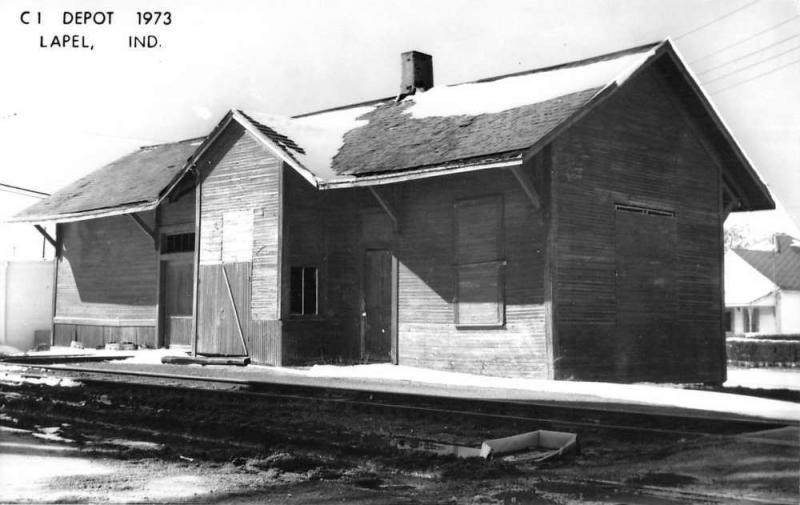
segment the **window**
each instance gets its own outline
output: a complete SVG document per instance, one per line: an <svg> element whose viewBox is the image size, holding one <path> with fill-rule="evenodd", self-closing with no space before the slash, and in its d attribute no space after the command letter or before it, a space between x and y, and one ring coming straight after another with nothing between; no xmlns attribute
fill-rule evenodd
<svg viewBox="0 0 800 505"><path fill-rule="evenodd" d="M161 246L161 252L165 254L172 253L193 252L195 248L195 233L185 233L166 235L163 238Z"/></svg>
<svg viewBox="0 0 800 505"><path fill-rule="evenodd" d="M316 315L318 312L318 269L315 267L291 267L290 278L290 313L294 315Z"/></svg>
<svg viewBox="0 0 800 505"><path fill-rule="evenodd" d="M504 268L502 235L503 229L503 199L499 196L485 197L458 201L455 206L454 235L455 233L456 287L455 324L463 327L486 326L503 326L505 313L504 294Z"/></svg>

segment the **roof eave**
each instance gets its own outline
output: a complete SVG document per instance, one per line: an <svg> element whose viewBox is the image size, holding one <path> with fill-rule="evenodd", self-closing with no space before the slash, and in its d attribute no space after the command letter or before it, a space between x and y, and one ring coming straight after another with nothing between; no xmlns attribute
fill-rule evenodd
<svg viewBox="0 0 800 505"><path fill-rule="evenodd" d="M766 184L722 117L714 104L708 96L691 70L684 62L685 61L675 46L667 39L660 51L667 53L699 100L705 111L715 124L742 167L751 180L754 191L749 191L745 188L746 195L738 195L744 199L741 206L733 210L736 211L775 210L775 202Z"/></svg>
<svg viewBox="0 0 800 505"><path fill-rule="evenodd" d="M27 224L48 223L52 222L61 223L81 221L149 211L154 210L159 204L159 199L145 202L136 202L119 206L87 210L78 212L49 214L43 213L28 215L14 216L3 221L6 223Z"/></svg>

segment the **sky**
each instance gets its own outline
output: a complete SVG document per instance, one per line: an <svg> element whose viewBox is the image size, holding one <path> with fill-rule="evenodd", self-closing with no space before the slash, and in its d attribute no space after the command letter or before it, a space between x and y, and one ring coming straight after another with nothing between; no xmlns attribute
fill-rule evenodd
<svg viewBox="0 0 800 505"><path fill-rule="evenodd" d="M793 228L800 222L800 50L800 0L411 0L395 1L339 0L251 1L243 0L37 1L3 0L0 5L0 182L50 192L140 146L206 135L231 107L286 116L398 94L401 52L416 49L433 55L435 83L439 85L531 69L671 38L785 211L730 218L754 229ZM64 24L64 11L113 11L110 24ZM40 36L48 46L54 35L83 35L93 50L40 46ZM137 11L170 11L170 25L137 25ZM149 49L127 47L129 35L155 35L160 47ZM25 206L0 191L0 217ZM22 24L20 14L30 10L31 24ZM43 24L35 24L36 12L42 12Z"/></svg>

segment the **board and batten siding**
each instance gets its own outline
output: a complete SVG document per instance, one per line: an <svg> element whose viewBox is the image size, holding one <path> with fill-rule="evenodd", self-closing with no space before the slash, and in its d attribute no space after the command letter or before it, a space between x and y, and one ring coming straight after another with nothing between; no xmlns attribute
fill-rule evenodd
<svg viewBox="0 0 800 505"><path fill-rule="evenodd" d="M552 184L553 268L555 355L555 379L605 380L718 381L722 375L724 344L721 329L721 242L720 170L680 111L683 105L653 67L627 83L624 88L581 120L554 142ZM620 270L641 271L634 266L619 269L620 254L631 260L630 245L617 244L614 236L635 221L640 226L660 230L675 236L653 236L639 244L641 258L650 258L662 267L672 261L672 274L653 281L662 288L672 286L672 299L660 307L666 314L653 314L649 331L638 332L633 339L622 335L623 320L631 307L619 307L631 298L618 294ZM622 219L617 204L664 211L665 215ZM672 320L668 336L661 335L664 316ZM661 248L661 256L652 254L651 248Z"/></svg>
<svg viewBox="0 0 800 505"><path fill-rule="evenodd" d="M197 306L197 353L214 355L249 355L255 363L281 365L281 325L279 319L279 240L281 197L281 162L275 158L255 139L237 124L231 124L197 163L201 173L200 204L199 272Z"/></svg>
<svg viewBox="0 0 800 505"><path fill-rule="evenodd" d="M153 240L142 231L128 215L59 224L59 239L63 247L57 264L56 304L54 318L54 344L67 345L74 340L80 341L87 347L101 346L109 342L127 341L150 347L156 346L157 274L158 257ZM153 226L153 212L138 214L149 226Z"/></svg>

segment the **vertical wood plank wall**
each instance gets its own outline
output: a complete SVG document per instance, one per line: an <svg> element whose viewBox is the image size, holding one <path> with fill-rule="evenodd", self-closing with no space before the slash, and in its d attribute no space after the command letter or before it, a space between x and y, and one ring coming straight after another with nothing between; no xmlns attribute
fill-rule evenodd
<svg viewBox="0 0 800 505"><path fill-rule="evenodd" d="M264 147L237 125L231 125L197 163L202 175L200 216L202 224L200 234L198 306L198 354L245 355L224 277L227 275L249 354L254 362L266 364L281 364L281 326L278 312L278 242L280 219L281 162L268 154ZM253 213L252 260L223 263L222 250L224 213L243 211Z"/></svg>
<svg viewBox="0 0 800 505"><path fill-rule="evenodd" d="M61 224L59 228L64 251L57 265L56 307L54 321L54 344L67 346L73 340L81 341L86 347L101 346L108 342L128 341L151 347L156 345L157 254L152 239L144 234L127 215ZM149 225L153 226L153 213L139 214Z"/></svg>
<svg viewBox="0 0 800 505"><path fill-rule="evenodd" d="M719 205L720 171L677 110L683 106L653 67L627 84L628 89L614 96L576 124L554 143L553 178L554 247L553 257L556 339L554 352L555 378L597 380L715 381L721 377L724 361L720 359L723 337L720 330L722 265L719 259L721 218ZM677 324L666 347L653 340L651 349L636 350L620 341L617 329L619 312L615 295L615 203L630 203L675 210L677 240L674 279L677 296ZM640 244L642 248L656 248L665 245L658 241Z"/></svg>
<svg viewBox="0 0 800 505"><path fill-rule="evenodd" d="M398 259L398 351L400 364L450 370L511 376L545 377L547 372L543 300L544 228L542 219L510 172L494 170L404 183L377 189L394 204L399 215L399 233L392 234L390 220L372 219L384 212L366 188L319 192L290 171L286 176L286 250L284 268L294 265L320 265L321 313L319 317L285 316L284 325L287 363L295 363L319 360L359 359L361 296L364 250L368 248L389 248ZM506 325L499 328L456 328L454 318L456 278L454 244L454 204L456 200L488 195L503 195L504 208ZM368 229L377 222L384 222L385 230ZM284 284L284 296L288 296L288 278L286 274Z"/></svg>

